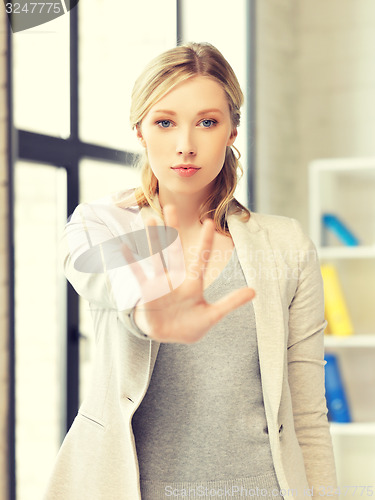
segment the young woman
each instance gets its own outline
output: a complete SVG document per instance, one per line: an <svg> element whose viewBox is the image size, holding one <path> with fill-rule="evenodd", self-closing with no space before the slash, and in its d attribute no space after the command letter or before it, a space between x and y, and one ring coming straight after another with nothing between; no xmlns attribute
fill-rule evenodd
<svg viewBox="0 0 375 500"><path fill-rule="evenodd" d="M97 343L91 387L61 447L44 499L51 500L156 500L168 498L241 498L259 496L294 499L335 494L336 478L324 390L324 310L322 280L315 247L295 219L250 212L234 198L239 162L233 151L243 98L235 73L219 51L207 43L190 43L171 49L153 60L137 80L132 95L131 122L144 149L141 186L118 193L98 201L79 205L67 223L62 241L66 277L81 296L90 302Z"/></svg>

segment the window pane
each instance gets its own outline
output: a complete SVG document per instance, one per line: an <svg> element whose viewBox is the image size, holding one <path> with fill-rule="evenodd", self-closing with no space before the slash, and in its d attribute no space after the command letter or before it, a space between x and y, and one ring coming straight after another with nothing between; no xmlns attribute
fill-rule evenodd
<svg viewBox="0 0 375 500"><path fill-rule="evenodd" d="M79 178L80 184L80 202L89 202L106 196L111 193L123 190L140 185L140 172L135 168L122 166L88 159L83 159L80 164ZM80 404L88 390L88 384L90 381L92 362L95 350L95 344L93 326L88 302L80 297L80 327L79 325L80 337Z"/></svg>
<svg viewBox="0 0 375 500"><path fill-rule="evenodd" d="M41 499L62 438L61 405L60 397L61 383L65 360L61 353L65 352L65 319L66 315L65 298L66 291L64 275L58 257L58 241L66 216L66 177L64 169L18 161L15 168L15 276L16 396L16 446L17 500Z"/></svg>
<svg viewBox="0 0 375 500"><path fill-rule="evenodd" d="M80 66L80 138L85 141L131 151L140 151L140 146L129 124L130 96L136 78L150 60L159 53L176 45L176 2L172 0L147 0L127 2L120 0L105 2L101 0L81 0L79 4L80 42L79 54Z"/></svg>
<svg viewBox="0 0 375 500"><path fill-rule="evenodd" d="M80 185L79 190L80 202L89 202L106 196L111 193L132 188L140 185L140 171L136 168L103 161L85 158L80 162L79 171L79 181Z"/></svg>
<svg viewBox="0 0 375 500"><path fill-rule="evenodd" d="M13 74L14 78L14 116L15 126L20 129L66 138L70 135L70 86L69 41L69 15L64 15L45 24L12 35L14 54Z"/></svg>

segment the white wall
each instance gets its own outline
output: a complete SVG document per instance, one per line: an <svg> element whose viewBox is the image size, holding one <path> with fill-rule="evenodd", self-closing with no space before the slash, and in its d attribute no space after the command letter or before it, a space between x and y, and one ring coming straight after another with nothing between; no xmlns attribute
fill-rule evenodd
<svg viewBox="0 0 375 500"><path fill-rule="evenodd" d="M257 187L258 211L281 214L298 218L308 230L308 196L307 173L308 164L312 159L326 157L375 156L375 143L373 136L375 121L375 67L373 62L375 46L375 2L367 0L257 0L257 11Z"/></svg>
<svg viewBox="0 0 375 500"><path fill-rule="evenodd" d="M304 200L301 196L301 185L304 179L299 162L297 117L298 101L297 57L298 49L296 26L296 17L297 9L295 0L263 0L256 3L256 132L256 211L283 215L296 216Z"/></svg>

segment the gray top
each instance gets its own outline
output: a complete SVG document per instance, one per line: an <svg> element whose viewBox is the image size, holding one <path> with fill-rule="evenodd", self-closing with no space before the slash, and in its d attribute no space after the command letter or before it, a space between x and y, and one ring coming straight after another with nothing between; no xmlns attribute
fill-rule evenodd
<svg viewBox="0 0 375 500"><path fill-rule="evenodd" d="M278 489L268 437L261 383L253 306L250 302L231 312L220 321L199 341L193 344L175 344L161 343L148 390L132 421L138 457L143 500L166 498L165 485L209 485L213 487L235 481L245 484ZM203 292L207 302L215 302L233 290L247 286L235 248L229 261L218 278Z"/></svg>

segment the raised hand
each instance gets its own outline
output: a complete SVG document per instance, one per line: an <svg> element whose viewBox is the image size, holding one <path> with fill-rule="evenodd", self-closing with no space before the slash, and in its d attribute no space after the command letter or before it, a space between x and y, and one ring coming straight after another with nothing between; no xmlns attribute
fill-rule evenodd
<svg viewBox="0 0 375 500"><path fill-rule="evenodd" d="M254 298L255 294L254 290L248 287L236 290L214 303L207 303L204 297L204 276L212 247L215 232L214 223L211 219L207 219L203 222L198 249L198 258L195 264L190 265L185 279L180 286L152 300L148 300L149 296L155 297L155 290L162 290L162 283L165 283L165 270L157 253L153 255L152 259L154 270L154 277L150 278L146 276L142 268L134 259L129 249L124 245L123 250L125 257L132 265L132 269L139 283L142 294L141 303L136 306L135 313L135 322L153 339L161 342L178 343L193 343L199 341L210 329L217 322L230 312ZM165 225L174 228L178 231L178 223L176 210L174 206L168 204L164 209L164 215ZM168 258L178 265L170 266L172 273L181 271L181 250L174 244L168 250ZM153 231L152 248L161 248L156 233ZM156 226L155 218L149 218L146 229L150 237L149 226Z"/></svg>

